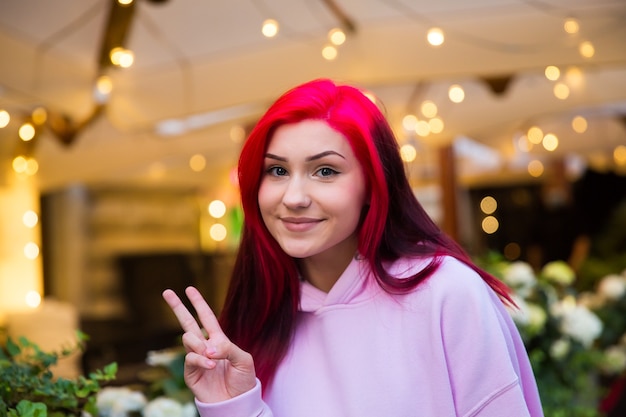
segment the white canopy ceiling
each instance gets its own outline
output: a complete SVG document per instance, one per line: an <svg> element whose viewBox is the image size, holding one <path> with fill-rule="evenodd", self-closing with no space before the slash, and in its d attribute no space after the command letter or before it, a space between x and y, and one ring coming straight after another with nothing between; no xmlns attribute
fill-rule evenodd
<svg viewBox="0 0 626 417"><path fill-rule="evenodd" d="M64 144L48 129L42 131L30 151L39 163L38 182L43 192L73 183L207 187L220 187L235 165L240 144L230 138L232 126L247 126L285 89L312 78L329 77L359 85L379 96L401 141L413 141L422 152L460 137L470 138L500 152L505 160L530 157L515 150L514 139L535 124L560 138L556 154L587 157L610 156L617 145L626 144L626 2L620 0L447 0L432 2L417 0L180 0L158 1L136 0L124 45L135 53L134 65L127 70L99 65L112 0L4 0L0 17L0 108L11 112L11 123L0 131L0 155L5 171L18 149L17 129L35 107L44 105L52 116L61 114L78 124L94 110L93 85L102 68L113 80L113 90L102 114L77 134L71 144ZM445 125L443 132L422 138L404 131L400 121L408 112L423 118L418 109L423 100L433 100ZM342 26L348 35L335 60L327 61L320 55L330 29ZM437 48L426 44L426 32L434 26L445 32L445 43ZM262 22L269 17L279 22L280 30L276 38L265 38L261 32ZM451 83L463 86L467 98L460 104L451 103L446 94ZM196 153L205 156L208 166L198 173L189 169L189 158ZM571 120L579 114L589 121L586 133L573 133ZM547 65L557 66L562 72L558 81L547 81L544 72ZM575 18L581 27L577 34L567 34L563 28L566 18ZM556 99L553 89L559 81L570 88L568 99ZM579 45L590 41L596 53L590 58L581 57ZM503 93L493 93L487 81L508 81ZM537 145L530 154L544 157L548 153ZM162 126L178 129L175 134L162 134Z"/></svg>

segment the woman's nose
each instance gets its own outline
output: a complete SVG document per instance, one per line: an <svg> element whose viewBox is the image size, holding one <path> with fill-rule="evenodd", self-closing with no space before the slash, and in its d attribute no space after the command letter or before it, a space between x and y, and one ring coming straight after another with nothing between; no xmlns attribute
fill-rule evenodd
<svg viewBox="0 0 626 417"><path fill-rule="evenodd" d="M283 204L288 207L294 209L308 207L311 203L311 199L307 190L306 180L299 177L292 177L287 184L283 197Z"/></svg>

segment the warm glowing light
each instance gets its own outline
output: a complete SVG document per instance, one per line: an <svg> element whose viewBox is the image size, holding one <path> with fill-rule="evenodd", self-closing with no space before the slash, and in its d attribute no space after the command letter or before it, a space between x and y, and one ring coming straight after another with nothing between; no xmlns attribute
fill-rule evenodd
<svg viewBox="0 0 626 417"><path fill-rule="evenodd" d="M527 169L530 175L536 178L541 176L542 175L544 171L544 167L540 160L533 160L528 163Z"/></svg>
<svg viewBox="0 0 626 417"><path fill-rule="evenodd" d="M24 141L29 141L33 139L35 135L35 130L34 126L30 123L27 122L22 125L19 129L18 134L20 138Z"/></svg>
<svg viewBox="0 0 626 417"><path fill-rule="evenodd" d="M264 36L270 38L275 37L278 33L279 29L279 25L277 21L273 19L268 19L263 22L262 28L262 32Z"/></svg>
<svg viewBox="0 0 626 417"><path fill-rule="evenodd" d="M429 125L430 131L435 134L441 133L444 129L444 123L442 119L438 117L434 117L428 121Z"/></svg>
<svg viewBox="0 0 626 417"><path fill-rule="evenodd" d="M225 226L221 224L217 223L217 224L212 225L209 230L209 234L212 239L216 241L222 241L226 238L227 234L227 230Z"/></svg>
<svg viewBox="0 0 626 417"><path fill-rule="evenodd" d="M416 116L412 114L408 114L403 117L402 122L403 128L408 131L414 131L418 120Z"/></svg>
<svg viewBox="0 0 626 417"><path fill-rule="evenodd" d="M342 30L338 28L334 28L329 31L328 36L329 41L334 45L338 46L343 44L344 43L346 39L346 35L345 34Z"/></svg>
<svg viewBox="0 0 626 417"><path fill-rule="evenodd" d="M499 227L499 223L497 219L493 216L488 216L483 219L482 224L482 229L485 233L489 234L493 234L497 231Z"/></svg>
<svg viewBox="0 0 626 417"><path fill-rule="evenodd" d="M489 215L495 212L497 208L497 202L494 197L490 196L486 196L481 200L480 205L481 211L485 214Z"/></svg>
<svg viewBox="0 0 626 417"><path fill-rule="evenodd" d="M27 165L27 161L25 157L21 156L18 156L13 159L12 164L13 170L17 173L24 173L26 170Z"/></svg>
<svg viewBox="0 0 626 417"><path fill-rule="evenodd" d="M123 6L125 6L129 5L134 1L132 0L118 0L118 3Z"/></svg>
<svg viewBox="0 0 626 417"><path fill-rule="evenodd" d="M583 133L587 130L588 126L588 123L585 117L581 116L577 116L575 117L574 117L571 123L572 129L577 133Z"/></svg>
<svg viewBox="0 0 626 417"><path fill-rule="evenodd" d="M214 218L220 218L224 216L226 212L226 206L224 202L220 200L212 200L208 206L208 211L210 215Z"/></svg>
<svg viewBox="0 0 626 417"><path fill-rule="evenodd" d="M532 149L533 145L528 139L529 138L525 135L521 135L517 140L517 147L520 151L524 152L528 152Z"/></svg>
<svg viewBox="0 0 626 417"><path fill-rule="evenodd" d="M427 36L427 40L430 45L435 46L439 46L443 44L445 39L443 31L439 28L432 28L428 31Z"/></svg>
<svg viewBox="0 0 626 417"><path fill-rule="evenodd" d="M584 78L583 73L581 69L577 67L571 67L566 70L565 77L568 84L573 87L579 87L583 84Z"/></svg>
<svg viewBox="0 0 626 417"><path fill-rule="evenodd" d="M463 102L465 97L465 93L463 89L460 85L455 84L451 86L450 85L448 92L448 96L451 101L455 103L459 103Z"/></svg>
<svg viewBox="0 0 626 417"><path fill-rule="evenodd" d="M437 105L433 102L429 100L426 100L421 103L420 109L423 115L428 118L432 118L436 116L438 111Z"/></svg>
<svg viewBox="0 0 626 417"><path fill-rule="evenodd" d="M204 156L200 154L195 154L190 158L189 163L190 168L195 172L199 172L203 170L206 166L206 160Z"/></svg>
<svg viewBox="0 0 626 417"><path fill-rule="evenodd" d="M233 142L238 143L242 143L245 138L246 131L245 130L242 126L237 125L230 128L230 138Z"/></svg>
<svg viewBox="0 0 626 417"><path fill-rule="evenodd" d="M117 66L124 68L128 68L133 65L134 59L134 53L127 49L120 47L114 47L110 52L109 56L112 63Z"/></svg>
<svg viewBox="0 0 626 417"><path fill-rule="evenodd" d="M566 84L562 83L558 83L554 85L553 91L554 95L559 99L564 100L568 98L570 93L570 89L569 88Z"/></svg>
<svg viewBox="0 0 626 417"><path fill-rule="evenodd" d="M337 55L338 55L338 51L336 47L332 45L326 45L322 50L322 55L325 59L330 61L336 59Z"/></svg>
<svg viewBox="0 0 626 417"><path fill-rule="evenodd" d="M614 150L613 153L613 157L614 159L616 164L620 166L626 166L626 146L622 145L618 145Z"/></svg>
<svg viewBox="0 0 626 417"><path fill-rule="evenodd" d="M39 306L41 303L41 296L37 291L31 290L26 293L25 298L24 300L26 305L31 308L35 308Z"/></svg>
<svg viewBox="0 0 626 417"><path fill-rule="evenodd" d="M402 160L406 162L410 162L414 161L417 155L417 151L413 145L409 144L405 144L400 148L400 152Z"/></svg>
<svg viewBox="0 0 626 417"><path fill-rule="evenodd" d="M5 110L0 110L0 128L4 128L5 127L9 124L10 120L10 114Z"/></svg>
<svg viewBox="0 0 626 417"><path fill-rule="evenodd" d="M534 126L528 129L527 136L528 140L533 144L539 144L542 142L543 138L544 135L542 130L538 127Z"/></svg>
<svg viewBox="0 0 626 417"><path fill-rule="evenodd" d="M35 212L31 210L27 210L22 217L23 224L27 227L32 228L36 226L38 222L38 216Z"/></svg>
<svg viewBox="0 0 626 417"><path fill-rule="evenodd" d="M565 20L564 25L564 29L566 33L570 34L574 34L578 33L579 29L579 24L577 20L573 18L569 18Z"/></svg>
<svg viewBox="0 0 626 417"><path fill-rule="evenodd" d="M547 66L544 72L546 77L548 80L555 81L559 79L560 75L560 71L558 67L554 66Z"/></svg>
<svg viewBox="0 0 626 417"><path fill-rule="evenodd" d="M93 93L95 99L98 103L103 104L107 102L114 86L110 77L106 75L102 75L97 78Z"/></svg>
<svg viewBox="0 0 626 417"><path fill-rule="evenodd" d="M38 162L33 158L29 158L26 160L26 164L24 172L28 175L34 175L37 173L38 169Z"/></svg>
<svg viewBox="0 0 626 417"><path fill-rule="evenodd" d="M31 117L34 124L38 125L42 125L46 122L47 118L47 112L45 108L41 107L36 107L31 114Z"/></svg>
<svg viewBox="0 0 626 417"><path fill-rule="evenodd" d="M595 53L595 49L592 43L588 41L584 41L586 42L582 42L579 46L579 52L581 56L585 58L589 58L593 57Z"/></svg>
<svg viewBox="0 0 626 417"><path fill-rule="evenodd" d="M553 151L557 149L559 142L557 136L551 133L547 133L544 137L542 141L542 144L545 149L549 151Z"/></svg>
<svg viewBox="0 0 626 417"><path fill-rule="evenodd" d="M32 242L28 242L24 247L24 254L27 258L32 260L36 259L39 255L39 246Z"/></svg>
<svg viewBox="0 0 626 417"><path fill-rule="evenodd" d="M430 126L428 122L424 120L421 120L417 122L415 129L416 134L422 137L427 137L430 133Z"/></svg>

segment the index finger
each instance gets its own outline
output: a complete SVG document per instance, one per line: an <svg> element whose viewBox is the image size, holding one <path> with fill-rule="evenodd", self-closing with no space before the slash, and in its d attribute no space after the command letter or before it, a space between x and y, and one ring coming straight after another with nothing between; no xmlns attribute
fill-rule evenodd
<svg viewBox="0 0 626 417"><path fill-rule="evenodd" d="M194 287L191 286L186 288L185 292L192 304L198 315L198 317L205 330L208 332L209 338L219 336L224 336L223 332L217 318L208 304L204 299L198 290Z"/></svg>
<svg viewBox="0 0 626 417"><path fill-rule="evenodd" d="M183 303L176 293L170 289L166 289L162 294L162 296L174 313L183 330L191 333L197 336L201 339L204 339L205 337L195 318Z"/></svg>

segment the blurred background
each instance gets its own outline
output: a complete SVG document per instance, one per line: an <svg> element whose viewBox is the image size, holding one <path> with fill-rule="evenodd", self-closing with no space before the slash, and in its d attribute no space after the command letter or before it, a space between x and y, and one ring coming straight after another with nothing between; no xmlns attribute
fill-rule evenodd
<svg viewBox="0 0 626 417"><path fill-rule="evenodd" d="M434 219L476 257L497 251L510 261L522 260L537 269L554 260L566 260L579 274L580 289L591 288L599 277L626 269L623 219L626 179L626 3L622 0L449 0L433 2L414 0L59 0L1 0L0 11L0 325L30 314L47 299L71 306L64 316L68 329L79 326L93 338L81 364L85 370L115 360L128 365L130 378L149 350L176 345L179 329L159 295L166 286L180 291L188 284L197 284L219 312L237 244L241 220L235 176L238 152L247 133L268 105L286 89L314 78L328 77L360 86L379 100L399 140L416 195ZM613 247L597 246L609 230Z"/></svg>

